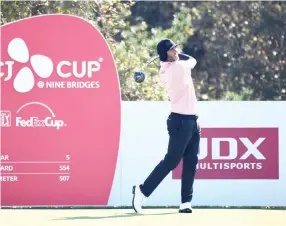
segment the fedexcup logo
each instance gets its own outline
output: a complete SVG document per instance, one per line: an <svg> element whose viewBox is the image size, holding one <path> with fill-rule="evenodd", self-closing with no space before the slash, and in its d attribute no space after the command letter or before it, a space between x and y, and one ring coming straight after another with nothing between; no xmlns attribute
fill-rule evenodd
<svg viewBox="0 0 286 226"><path fill-rule="evenodd" d="M38 127L45 127L49 128L50 127L54 128L59 129L64 126L66 126L66 125L63 120L57 119L55 114L49 106L40 102L29 102L20 107L17 111L17 114L19 114L21 110L30 105L38 105L42 106L48 110L48 113L49 111L51 115L44 118L40 118L37 116L31 116L28 118L24 118L20 116L17 116L16 119L16 127L29 127L33 128Z"/></svg>
<svg viewBox="0 0 286 226"><path fill-rule="evenodd" d="M7 67L7 73L0 72L0 77L6 76L4 81L8 81L13 77L14 73L13 66L15 62L25 64L30 61L32 69L27 66L23 66L16 74L13 82L13 86L16 91L20 93L26 93L32 90L35 86L35 75L39 76L40 78L45 79L50 78L54 71L55 68L57 75L61 78L68 78L72 76L76 78L82 78L85 76L92 79L93 73L98 72L104 59L101 57L96 61L64 61L66 60L61 61L56 64L47 56L41 54L37 54L30 56L29 49L24 40L20 38L14 38L9 42L8 47L8 55L15 61L6 61L4 62L0 61L0 67ZM82 82L80 81L62 81L57 80L53 81L40 81L36 84L40 88L99 88L100 86L99 81Z"/></svg>

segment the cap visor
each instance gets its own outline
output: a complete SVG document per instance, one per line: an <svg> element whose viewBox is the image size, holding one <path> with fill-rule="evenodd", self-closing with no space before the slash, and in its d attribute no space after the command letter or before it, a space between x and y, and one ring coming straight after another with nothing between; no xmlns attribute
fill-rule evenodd
<svg viewBox="0 0 286 226"><path fill-rule="evenodd" d="M174 44L170 49L170 50L178 46L178 45L182 45L180 43L178 44Z"/></svg>

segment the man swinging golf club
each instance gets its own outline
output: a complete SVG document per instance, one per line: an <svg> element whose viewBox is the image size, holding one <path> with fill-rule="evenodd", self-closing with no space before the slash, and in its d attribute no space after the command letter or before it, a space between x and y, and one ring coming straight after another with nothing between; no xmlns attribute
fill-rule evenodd
<svg viewBox="0 0 286 226"><path fill-rule="evenodd" d="M178 52L177 45L171 39L162 39L157 45L157 50L160 60L160 78L168 94L171 104L171 112L167 120L167 128L169 135L168 149L166 155L158 164L142 184L133 186L133 197L132 204L136 213L141 213L144 202L152 193L167 175L183 160L181 187L181 203L179 209L179 213L192 213L191 201L193 197L193 185L196 172L196 168L198 161L198 152L201 133L197 120L197 103L195 91L191 75L191 71L195 66L197 62L193 57Z"/></svg>

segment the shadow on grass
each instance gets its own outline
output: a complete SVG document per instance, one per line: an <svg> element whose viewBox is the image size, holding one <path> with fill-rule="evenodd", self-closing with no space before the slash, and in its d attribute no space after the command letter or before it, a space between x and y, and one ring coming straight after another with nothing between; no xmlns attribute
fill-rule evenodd
<svg viewBox="0 0 286 226"><path fill-rule="evenodd" d="M53 221L58 220L92 220L101 219L118 218L125 218L132 217L147 216L164 215L178 214L176 213L178 212L167 212L169 213L165 213L147 214L129 213L124 214L120 214L116 215L116 214L108 216L84 216L66 217L57 219L53 219Z"/></svg>

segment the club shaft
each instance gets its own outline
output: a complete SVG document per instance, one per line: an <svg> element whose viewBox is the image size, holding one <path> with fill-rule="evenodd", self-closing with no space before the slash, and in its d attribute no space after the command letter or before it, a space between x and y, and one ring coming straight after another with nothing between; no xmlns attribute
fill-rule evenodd
<svg viewBox="0 0 286 226"><path fill-rule="evenodd" d="M158 58L160 57L158 56L156 56L151 58L145 63L147 64L143 65L142 69L140 70L142 70L151 63Z"/></svg>

